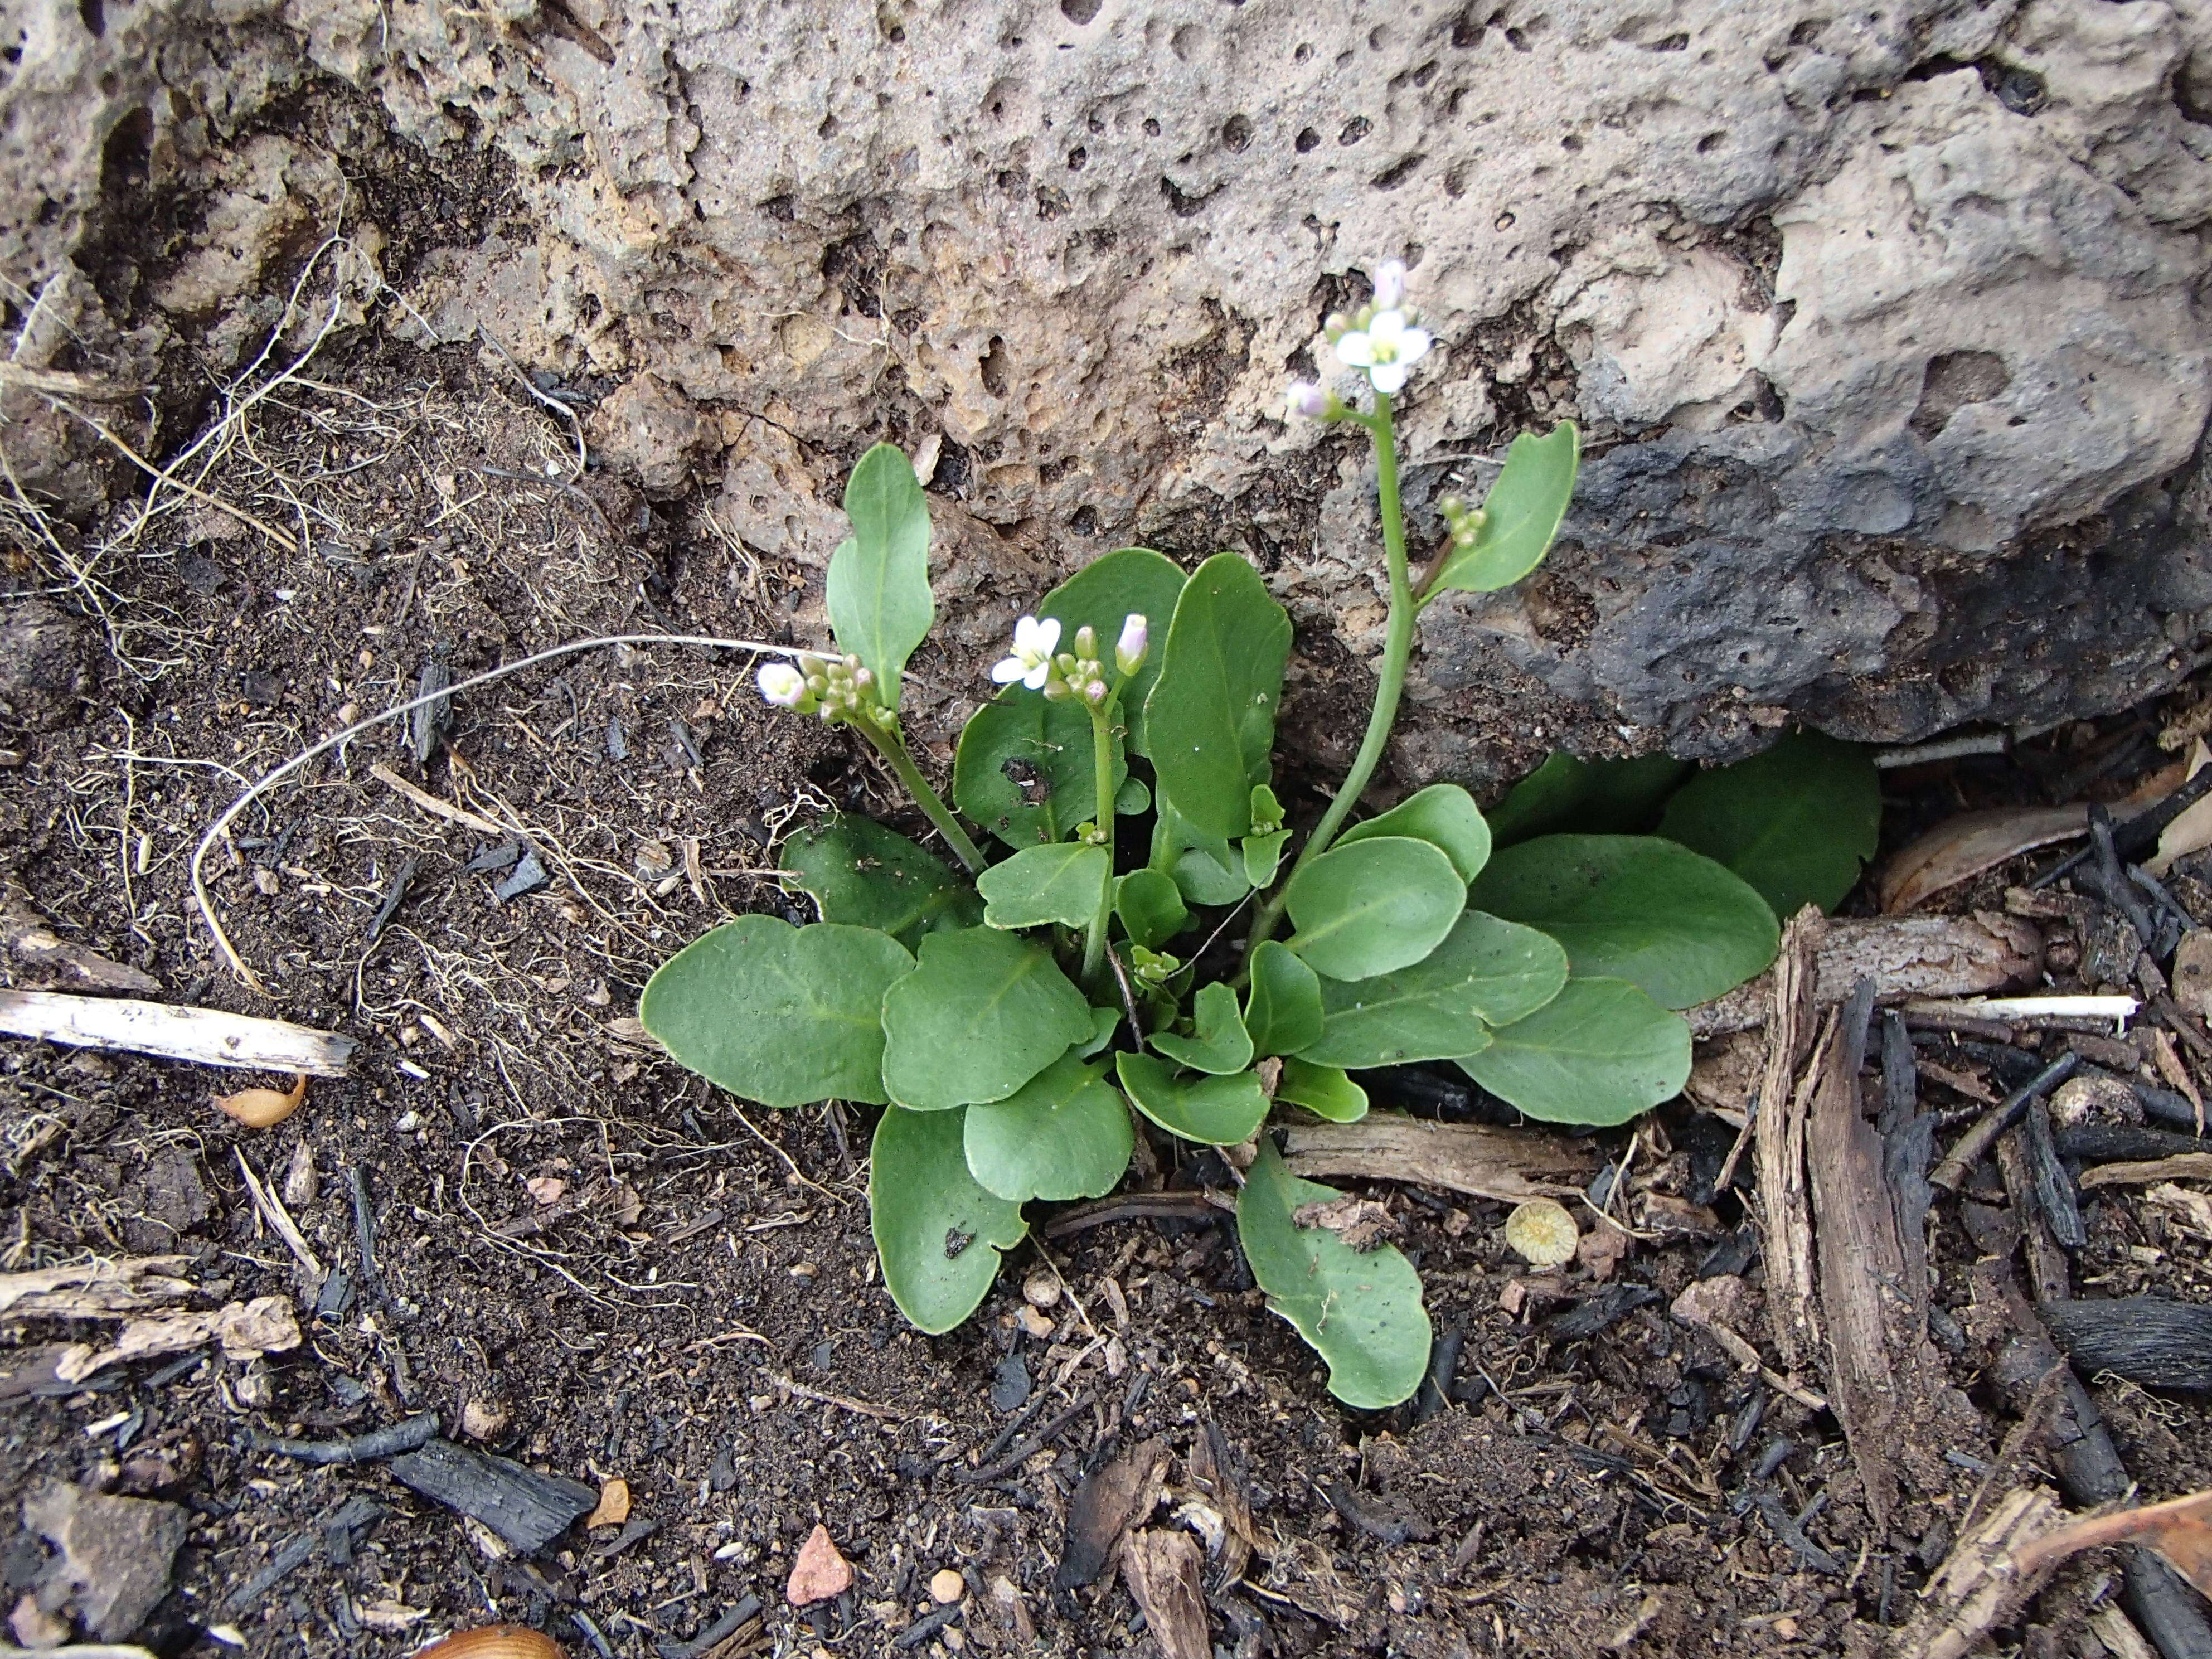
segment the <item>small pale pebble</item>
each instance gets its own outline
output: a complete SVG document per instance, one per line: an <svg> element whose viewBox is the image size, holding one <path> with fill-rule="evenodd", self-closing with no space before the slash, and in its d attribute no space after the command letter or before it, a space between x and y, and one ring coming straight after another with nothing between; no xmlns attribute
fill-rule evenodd
<svg viewBox="0 0 2212 1659"><path fill-rule="evenodd" d="M1048 1338L1054 1329L1054 1322L1033 1307L1024 1304L1020 1310L1018 1316L1024 1329L1031 1336L1041 1340Z"/></svg>
<svg viewBox="0 0 2212 1659"><path fill-rule="evenodd" d="M1054 1275L1041 1271L1030 1274L1024 1283L1023 1296L1030 1306L1039 1310L1048 1310L1056 1305L1061 1296L1060 1285Z"/></svg>
<svg viewBox="0 0 2212 1659"><path fill-rule="evenodd" d="M961 1600L965 1594L965 1583L962 1575L953 1569L945 1568L934 1573L929 1582L929 1592L933 1601L941 1606L951 1604Z"/></svg>

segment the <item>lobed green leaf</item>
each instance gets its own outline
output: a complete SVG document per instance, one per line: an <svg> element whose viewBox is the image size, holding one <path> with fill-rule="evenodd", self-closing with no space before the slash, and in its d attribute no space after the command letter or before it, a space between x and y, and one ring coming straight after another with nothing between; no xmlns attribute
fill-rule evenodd
<svg viewBox="0 0 2212 1659"><path fill-rule="evenodd" d="M1133 871L1118 878L1115 901L1116 911L1131 941L1156 951L1182 932L1190 915L1173 878L1149 866Z"/></svg>
<svg viewBox="0 0 2212 1659"><path fill-rule="evenodd" d="M1540 1010L1495 1032L1490 1048L1455 1062L1480 1085L1532 1117L1555 1122L1602 1126L1621 1122L1679 1094L1692 1064L1689 1024L1633 985L1620 979L1577 977Z"/></svg>
<svg viewBox="0 0 2212 1659"><path fill-rule="evenodd" d="M1285 1058L1274 1096L1278 1101L1300 1106L1328 1121L1341 1123L1355 1122L1364 1117L1370 1106L1367 1094L1341 1067L1312 1063L1302 1058Z"/></svg>
<svg viewBox="0 0 2212 1659"><path fill-rule="evenodd" d="M1266 1115L1270 1103L1255 1073L1247 1071L1231 1075L1178 1078L1171 1066L1152 1055L1123 1052L1116 1057L1117 1077L1132 1102L1152 1121L1183 1139L1208 1145L1237 1145L1251 1138Z"/></svg>
<svg viewBox="0 0 2212 1659"><path fill-rule="evenodd" d="M1442 783L1425 787L1378 817L1357 823L1340 834L1336 846L1375 837L1400 836L1427 842L1447 854L1463 881L1471 882L1487 862L1492 845L1491 831L1472 797L1458 785Z"/></svg>
<svg viewBox="0 0 2212 1659"><path fill-rule="evenodd" d="M1032 1199L1060 1201L1101 1195L1111 1190L1126 1170L1134 1146L1128 1111L1121 1095L1103 1080L1104 1063L1089 1064L1072 1054L1057 1060L1005 1100L966 1108L964 1144L967 1166L977 1182L1002 1199L1018 1203Z"/></svg>
<svg viewBox="0 0 2212 1659"><path fill-rule="evenodd" d="M872 1138L870 1175L871 1225L887 1287L903 1316L925 1333L940 1334L958 1326L987 1296L999 1273L1001 1252L1018 1243L1028 1231L1018 1205L993 1194L975 1180L967 1165L962 1113L915 1113L892 1106L884 1113Z"/></svg>
<svg viewBox="0 0 2212 1659"><path fill-rule="evenodd" d="M1012 686L976 710L963 727L955 757L954 799L960 811L1008 846L1019 848L1063 840L1080 823L1097 818L1093 727L1089 714L1076 702L1051 702L1022 686ZM1113 775L1117 790L1127 778L1127 765L1117 741Z"/></svg>
<svg viewBox="0 0 2212 1659"><path fill-rule="evenodd" d="M1019 936L987 927L929 933L922 941L917 968L883 993L883 1088L895 1103L915 1110L937 1111L1007 1097L1073 1047L1094 1034L1092 1010L1042 945Z"/></svg>
<svg viewBox="0 0 2212 1659"><path fill-rule="evenodd" d="M1499 852L1472 887L1471 902L1478 907L1549 933L1565 948L1575 976L1627 979L1668 1008L1684 1008L1715 999L1765 969L1775 955L1780 931L1772 911L1757 892L1727 869L1675 842L1655 837L1577 835L1541 836Z"/></svg>
<svg viewBox="0 0 2212 1659"><path fill-rule="evenodd" d="M1289 617L1251 566L1237 554L1222 553L1209 558L1189 577L1182 592L1163 649L1160 672L1145 705L1148 744L1158 785L1192 826L1212 836L1233 840L1249 832L1250 790L1270 777L1275 716L1292 632Z"/></svg>
<svg viewBox="0 0 2212 1659"><path fill-rule="evenodd" d="M926 500L907 456L894 446L878 443L862 456L848 481L844 506L854 535L835 550L829 567L825 597L831 628L841 650L860 658L880 682L882 701L896 708L900 675L908 658L926 636L934 616L927 570L930 526Z"/></svg>
<svg viewBox="0 0 2212 1659"><path fill-rule="evenodd" d="M1252 956L1245 1020L1257 1052L1262 1055L1287 1055L1299 1053L1317 1040L1324 1030L1322 983L1316 973L1279 940L1263 941Z"/></svg>
<svg viewBox="0 0 2212 1659"><path fill-rule="evenodd" d="M1309 1060L1355 1069L1466 1056L1489 1046L1491 1027L1517 1021L1548 1002L1568 980L1567 953L1547 934L1478 911L1468 911L1441 945L1421 962L1389 974L1353 982L1323 980L1320 987L1325 1013L1320 1037L1300 1053Z"/></svg>
<svg viewBox="0 0 2212 1659"><path fill-rule="evenodd" d="M1520 781L1487 817L1495 848L1501 848L1541 835L1562 832L1625 834L1649 832L1658 820L1662 805L1692 770L1691 763L1662 754L1632 759L1585 761L1561 750L1553 753L1534 772Z"/></svg>
<svg viewBox="0 0 2212 1659"><path fill-rule="evenodd" d="M1426 842L1396 836L1378 836L1332 848L1297 872L1286 891L1288 912L1296 927L1289 948L1328 979L1362 980L1420 962L1447 936L1467 905L1467 885L1443 850Z"/></svg>
<svg viewBox="0 0 2212 1659"><path fill-rule="evenodd" d="M787 884L812 896L824 922L872 927L891 935L911 951L924 933L939 928L975 927L983 919L980 901L968 882L915 842L862 816L841 814L787 836L780 860Z"/></svg>
<svg viewBox="0 0 2212 1659"><path fill-rule="evenodd" d="M1212 981L1200 988L1193 1001L1194 1036L1179 1036L1170 1031L1154 1032L1148 1039L1154 1050L1188 1068L1210 1074L1225 1075L1242 1072L1253 1062L1254 1044L1243 1020L1235 991L1224 981Z"/></svg>
<svg viewBox="0 0 2212 1659"><path fill-rule="evenodd" d="M993 928L1017 929L1055 923L1079 927L1087 925L1098 913L1109 875L1110 858L1103 847L1087 843L1060 842L1024 848L979 876L975 886L985 902L984 921Z"/></svg>
<svg viewBox="0 0 2212 1659"><path fill-rule="evenodd" d="M884 1041L880 1011L887 989L914 968L914 959L896 940L872 928L823 923L796 928L775 917L749 914L713 929L660 966L641 996L638 1018L677 1061L740 1097L779 1109L834 1099L882 1103Z"/></svg>

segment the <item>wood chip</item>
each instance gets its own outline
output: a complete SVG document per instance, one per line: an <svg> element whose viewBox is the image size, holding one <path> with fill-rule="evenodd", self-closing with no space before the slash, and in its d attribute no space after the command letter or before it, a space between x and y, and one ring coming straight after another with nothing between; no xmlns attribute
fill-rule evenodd
<svg viewBox="0 0 2212 1659"><path fill-rule="evenodd" d="M1124 1533L1150 1513L1157 1503L1170 1458L1165 1441L1154 1437L1138 1445L1089 1474L1079 1486L1069 1506L1066 1537L1054 1583L1060 1590L1079 1588L1093 1583L1111 1560Z"/></svg>
<svg viewBox="0 0 2212 1659"><path fill-rule="evenodd" d="M160 991L160 981L143 970L114 962L88 947L67 942L56 934L34 906L27 890L11 878L0 884L0 951L46 981L87 992L145 995Z"/></svg>
<svg viewBox="0 0 2212 1659"><path fill-rule="evenodd" d="M1212 1659L1212 1653L1200 1574L1203 1554L1198 1541L1188 1532L1147 1529L1133 1533L1124 1543L1121 1557L1124 1577L1164 1659Z"/></svg>
<svg viewBox="0 0 2212 1659"><path fill-rule="evenodd" d="M628 1481L619 1476L603 1480L597 1505L583 1522L586 1529L610 1525L617 1526L629 1520L631 1510L631 1494Z"/></svg>
<svg viewBox="0 0 2212 1659"><path fill-rule="evenodd" d="M2082 1549L2120 1543L2139 1543L2154 1549L2203 1593L2212 1596L2212 1490L2115 1514L2089 1517L2041 1536L2019 1552L2015 1568L2023 1577L2045 1571Z"/></svg>
<svg viewBox="0 0 2212 1659"><path fill-rule="evenodd" d="M2194 928L2183 933L2173 959L2171 983L2172 995L2183 1008L2200 1019L2212 1018L2212 928Z"/></svg>
<svg viewBox="0 0 2212 1659"><path fill-rule="evenodd" d="M2045 1486L2015 1488L1996 1504L1986 1516L1958 1539L1923 1594L1923 1609L1909 1627L1894 1634L1882 1651L1900 1659L1964 1659L1981 1650L1985 1636L2039 1588L2057 1563L2024 1569L2021 1553L2063 1524L2057 1501Z"/></svg>
<svg viewBox="0 0 2212 1659"><path fill-rule="evenodd" d="M1806 1088L1800 1086L1801 1067L1817 1074L1827 1036L1815 1048L1814 961L1827 922L1809 905L1786 925L1771 976L1772 1009L1767 1022L1768 1056L1760 1092L1765 1108L1752 1121L1760 1195L1758 1219L1767 1272L1767 1311L1770 1329L1786 1369L1796 1370L1810 1355L1819 1338L1813 1304L1813 1245L1805 1163ZM1732 1172L1735 1155L1732 1152L1724 1176Z"/></svg>
<svg viewBox="0 0 2212 1659"><path fill-rule="evenodd" d="M0 1314L13 1318L115 1318L191 1297L195 1287L177 1272L192 1259L185 1255L171 1255L93 1261L76 1265L0 1274Z"/></svg>
<svg viewBox="0 0 2212 1659"><path fill-rule="evenodd" d="M64 1381L79 1382L112 1365L136 1359L186 1352L212 1341L220 1342L226 1358L244 1361L270 1352L289 1351L301 1346L302 1337L289 1300L273 1296L229 1304L211 1312L174 1312L132 1320L123 1329L114 1347L101 1352L82 1345L57 1364L57 1375Z"/></svg>

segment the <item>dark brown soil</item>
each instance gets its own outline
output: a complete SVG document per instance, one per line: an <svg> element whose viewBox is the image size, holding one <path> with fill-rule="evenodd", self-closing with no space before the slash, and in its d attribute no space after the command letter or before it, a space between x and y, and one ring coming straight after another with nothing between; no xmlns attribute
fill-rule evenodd
<svg viewBox="0 0 2212 1659"><path fill-rule="evenodd" d="M823 729L762 709L743 653L600 650L461 697L427 767L400 726L380 728L273 795L209 861L216 903L266 999L226 970L191 903L191 848L244 782L350 720L410 696L427 661L465 673L584 635L662 629L780 639L811 575L762 564L691 505L653 507L612 477L540 483L570 434L492 359L348 355L343 343L234 438L205 489L309 539L295 553L201 502L169 495L130 552L109 551L82 585L27 550L4 607L41 590L71 617L84 680L39 677L40 714L0 723L0 860L66 937L156 975L169 999L337 1029L363 1040L352 1069L274 1130L244 1131L211 1104L235 1074L10 1042L0 1050L0 1269L173 1252L209 1302L298 1296L307 1344L244 1365L214 1356L117 1368L87 1390L0 1398L0 1565L12 1605L41 1559L15 1523L26 1493L64 1480L173 1499L194 1514L176 1585L143 1638L163 1654L225 1652L206 1626L233 1626L249 1652L407 1653L431 1634L503 1619L546 1629L574 1656L666 1652L751 1593L767 1609L730 1652L1021 1650L1153 1652L1119 1583L1055 1590L1068 1504L1089 1469L1147 1436L1182 1455L1210 1419L1224 1429L1266 1549L1218 1599L1215 1637L1238 1654L1868 1653L1911 1605L2011 1426L1981 1381L1991 1337L1972 1333L1948 1358L1951 1382L1984 1418L1945 1493L1922 1494L1887 1540L1874 1535L1838 1424L1747 1374L1667 1304L1718 1251L1740 1249L1742 1205L1709 1188L1730 1130L1679 1109L1643 1127L1635 1177L1648 1234L1602 1284L1587 1263L1544 1280L1507 1255L1500 1206L1380 1187L1425 1276L1437 1328L1464 1333L1460 1401L1432 1417L1349 1415L1328 1397L1315 1358L1262 1305L1225 1227L1125 1221L1013 1252L1000 1290L961 1333L931 1340L906 1328L879 1285L866 1224L867 1112L748 1109L656 1057L630 1019L655 963L724 915L788 902L763 875L780 830L833 805L897 817L884 779ZM431 1410L456 1437L470 1406L505 1419L493 1448L555 1475L628 1480L639 1526L574 1532L540 1559L516 1559L372 1464L317 1468L251 1447L250 1434L337 1437ZM2094 1204L2076 1286L2207 1298L2201 1243L2119 1200ZM2108 1380L2094 1389L2146 1498L2212 1485L2212 1432L2196 1405ZM246 1195L240 1161L279 1184L304 1146L317 1173L297 1215L311 1249L356 1281L351 1305L326 1318ZM550 884L502 903L469 860L504 838L433 816L370 774L378 763L539 849ZM240 1606L224 1599L355 1493L388 1510L344 1566L325 1552ZM1907 781L1894 830L2031 787L2009 763ZM2095 1575L2071 1575L2003 1635L2007 1651L2075 1652ZM790 1561L818 1522L855 1565L854 1589L805 1613L783 1604ZM1024 1462L974 1480L1028 1388L1080 1410ZM1772 1458L1771 1488L1835 1571L1808 1565L1749 1502L1753 1472ZM1309 720L1354 720L1356 666L1310 665ZM1943 1306L1966 1310L1973 1251L1944 1211L1936 1230ZM900 1650L946 1566L969 1586L963 1612ZM1023 1280L1040 1272L1066 1286L1042 1338L1018 1322ZM10 1340L99 1340L101 1328L32 1323ZM368 929L407 860L413 881L380 939ZM1605 1307L1637 1301L1589 1334L1552 1322ZM364 1257L350 1192L366 1187L374 1265Z"/></svg>

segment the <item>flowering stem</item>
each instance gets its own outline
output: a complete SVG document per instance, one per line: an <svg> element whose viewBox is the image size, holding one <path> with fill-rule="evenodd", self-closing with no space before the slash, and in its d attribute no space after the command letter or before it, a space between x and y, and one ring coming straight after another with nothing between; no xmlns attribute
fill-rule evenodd
<svg viewBox="0 0 2212 1659"><path fill-rule="evenodd" d="M1113 710L1118 700L1119 686L1104 708L1090 709L1094 740L1094 776L1097 801L1097 823L1107 856L1107 877L1099 903L1086 934L1082 975L1085 988L1096 992L1103 969L1114 893L1113 872L1116 817L1112 773Z"/></svg>
<svg viewBox="0 0 2212 1659"><path fill-rule="evenodd" d="M1398 712L1410 658L1417 608L1409 578L1390 397L1377 392L1371 416L1353 416L1370 429L1376 453L1379 507L1390 594L1383 654L1374 704L1363 744L1328 811L1308 838L1289 874L1255 915L1246 951L1246 962L1279 924L1290 887L1304 867L1327 850L1360 799L1382 757Z"/></svg>
<svg viewBox="0 0 2212 1659"><path fill-rule="evenodd" d="M986 866L985 857L919 769L905 744L901 731L895 723L884 728L862 718L847 722L864 734L890 766L910 795L957 854L971 876L980 874Z"/></svg>

